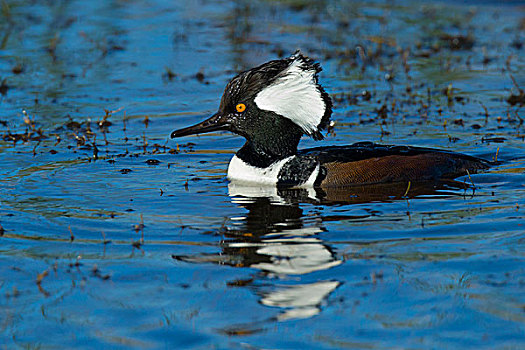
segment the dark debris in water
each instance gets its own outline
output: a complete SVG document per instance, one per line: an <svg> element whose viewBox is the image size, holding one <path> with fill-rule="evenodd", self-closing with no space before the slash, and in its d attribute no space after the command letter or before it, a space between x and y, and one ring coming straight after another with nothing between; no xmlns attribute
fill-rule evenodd
<svg viewBox="0 0 525 350"><path fill-rule="evenodd" d="M480 140L484 143L504 143L507 139L504 137L484 137Z"/></svg>
<svg viewBox="0 0 525 350"><path fill-rule="evenodd" d="M11 86L7 85L7 79L3 78L5 79L1 80L0 87L0 94L4 96L6 95L10 87Z"/></svg>
<svg viewBox="0 0 525 350"><path fill-rule="evenodd" d="M263 328L255 327L247 325L248 326L241 326L231 327L219 330L220 332L225 334L229 336L247 336L259 333L264 331L264 329Z"/></svg>
<svg viewBox="0 0 525 350"><path fill-rule="evenodd" d="M511 74L510 77L518 93L516 94L512 94L507 98L507 102L512 106L516 105L523 106L525 103L525 90L521 89L516 80Z"/></svg>
<svg viewBox="0 0 525 350"><path fill-rule="evenodd" d="M24 130L22 131L13 131L7 121L0 120L0 126L4 128L0 130L0 139L13 145L34 143L33 154L45 153L53 155L59 154L65 148L62 154L76 154L83 155L89 162L102 159L111 164L115 163L117 158L128 157L138 157L150 155L174 154L191 152L195 143L190 142L172 147L166 140L163 144L149 140L145 132L139 137L119 139L111 139L107 138L113 128L118 126L108 119L121 110L110 111L105 109L105 114L94 123L89 117L83 120L73 119L70 115L66 116L67 121L51 129L47 130L37 122L36 118L30 116L23 110L23 122L19 126L15 126L15 130ZM154 166L162 163L159 159L149 158L144 163ZM150 120L148 116L143 119L144 127L148 126ZM123 130L126 131L126 117L124 111ZM124 174L131 172L128 168L119 170Z"/></svg>
<svg viewBox="0 0 525 350"><path fill-rule="evenodd" d="M16 75L23 73L25 69L23 65L19 63L20 64L15 65L12 69L12 73Z"/></svg>
<svg viewBox="0 0 525 350"><path fill-rule="evenodd" d="M162 75L163 79L170 81L174 80L177 76L178 75L169 68L167 67L165 68L166 72Z"/></svg>
<svg viewBox="0 0 525 350"><path fill-rule="evenodd" d="M250 278L248 279L239 279L232 281L227 282L227 286L230 287L244 287L249 285L253 283L254 282L254 278Z"/></svg>
<svg viewBox="0 0 525 350"><path fill-rule="evenodd" d="M525 105L525 93L524 91L520 89L518 94L512 94L507 98L507 102L512 106L518 105L521 106Z"/></svg>
<svg viewBox="0 0 525 350"><path fill-rule="evenodd" d="M475 40L469 35L457 35L443 34L439 39L446 44L447 44L448 48L452 50L470 50L474 46Z"/></svg>
<svg viewBox="0 0 525 350"><path fill-rule="evenodd" d="M105 281L110 279L111 278L110 274L103 274L99 269L97 265L95 264L92 268L92 274L93 276Z"/></svg>

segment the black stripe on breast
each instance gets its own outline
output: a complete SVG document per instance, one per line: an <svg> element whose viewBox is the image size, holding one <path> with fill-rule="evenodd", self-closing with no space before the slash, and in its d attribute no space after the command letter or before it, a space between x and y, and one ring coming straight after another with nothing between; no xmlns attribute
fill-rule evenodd
<svg viewBox="0 0 525 350"><path fill-rule="evenodd" d="M319 162L315 156L307 156L297 156L285 163L279 172L277 185L287 187L292 186L296 186L305 183L319 164Z"/></svg>

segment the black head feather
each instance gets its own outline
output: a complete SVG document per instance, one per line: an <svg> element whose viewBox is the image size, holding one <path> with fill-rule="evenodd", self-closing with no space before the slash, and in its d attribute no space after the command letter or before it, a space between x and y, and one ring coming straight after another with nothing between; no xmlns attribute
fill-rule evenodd
<svg viewBox="0 0 525 350"><path fill-rule="evenodd" d="M294 64L306 73L312 74L313 83L319 93L324 104L324 113L315 127L311 127L307 129L303 128L303 132L317 140L323 139L321 131L327 127L332 113L332 102L329 95L318 82L318 75L321 70L320 64L309 58L303 55L299 51L288 58L270 61L259 66L241 73L233 78L227 85L225 89L221 100L220 111L223 113L230 113L235 111L235 106L239 103L249 101L253 102L261 91L274 84L281 79L285 79L289 73L289 68Z"/></svg>

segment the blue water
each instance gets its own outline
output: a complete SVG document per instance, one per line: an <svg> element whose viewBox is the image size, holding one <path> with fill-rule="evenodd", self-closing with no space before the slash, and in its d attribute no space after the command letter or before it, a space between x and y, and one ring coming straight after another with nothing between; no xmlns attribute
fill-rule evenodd
<svg viewBox="0 0 525 350"><path fill-rule="evenodd" d="M0 233L0 343L7 348L339 348L525 348L525 267L524 263L525 149L522 105L506 101L525 87L524 8L520 2L430 2L256 1L141 2L137 1L5 1L0 5ZM450 183L404 186L369 186L325 193L241 187L229 184L225 177L228 161L244 140L225 132L168 141L170 131L201 121L216 111L226 82L238 72L299 49L322 63L321 83L334 98L334 129L322 143L304 138L301 147L369 141L435 147L502 161L490 170ZM389 112L383 120L377 112L384 104Z"/></svg>

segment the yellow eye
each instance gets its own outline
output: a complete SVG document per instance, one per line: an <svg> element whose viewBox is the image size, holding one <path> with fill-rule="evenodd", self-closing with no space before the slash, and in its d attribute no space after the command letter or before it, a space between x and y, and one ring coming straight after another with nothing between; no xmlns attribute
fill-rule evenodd
<svg viewBox="0 0 525 350"><path fill-rule="evenodd" d="M236 105L236 108L237 112L241 113L245 111L246 107L245 104L241 103L240 103Z"/></svg>

